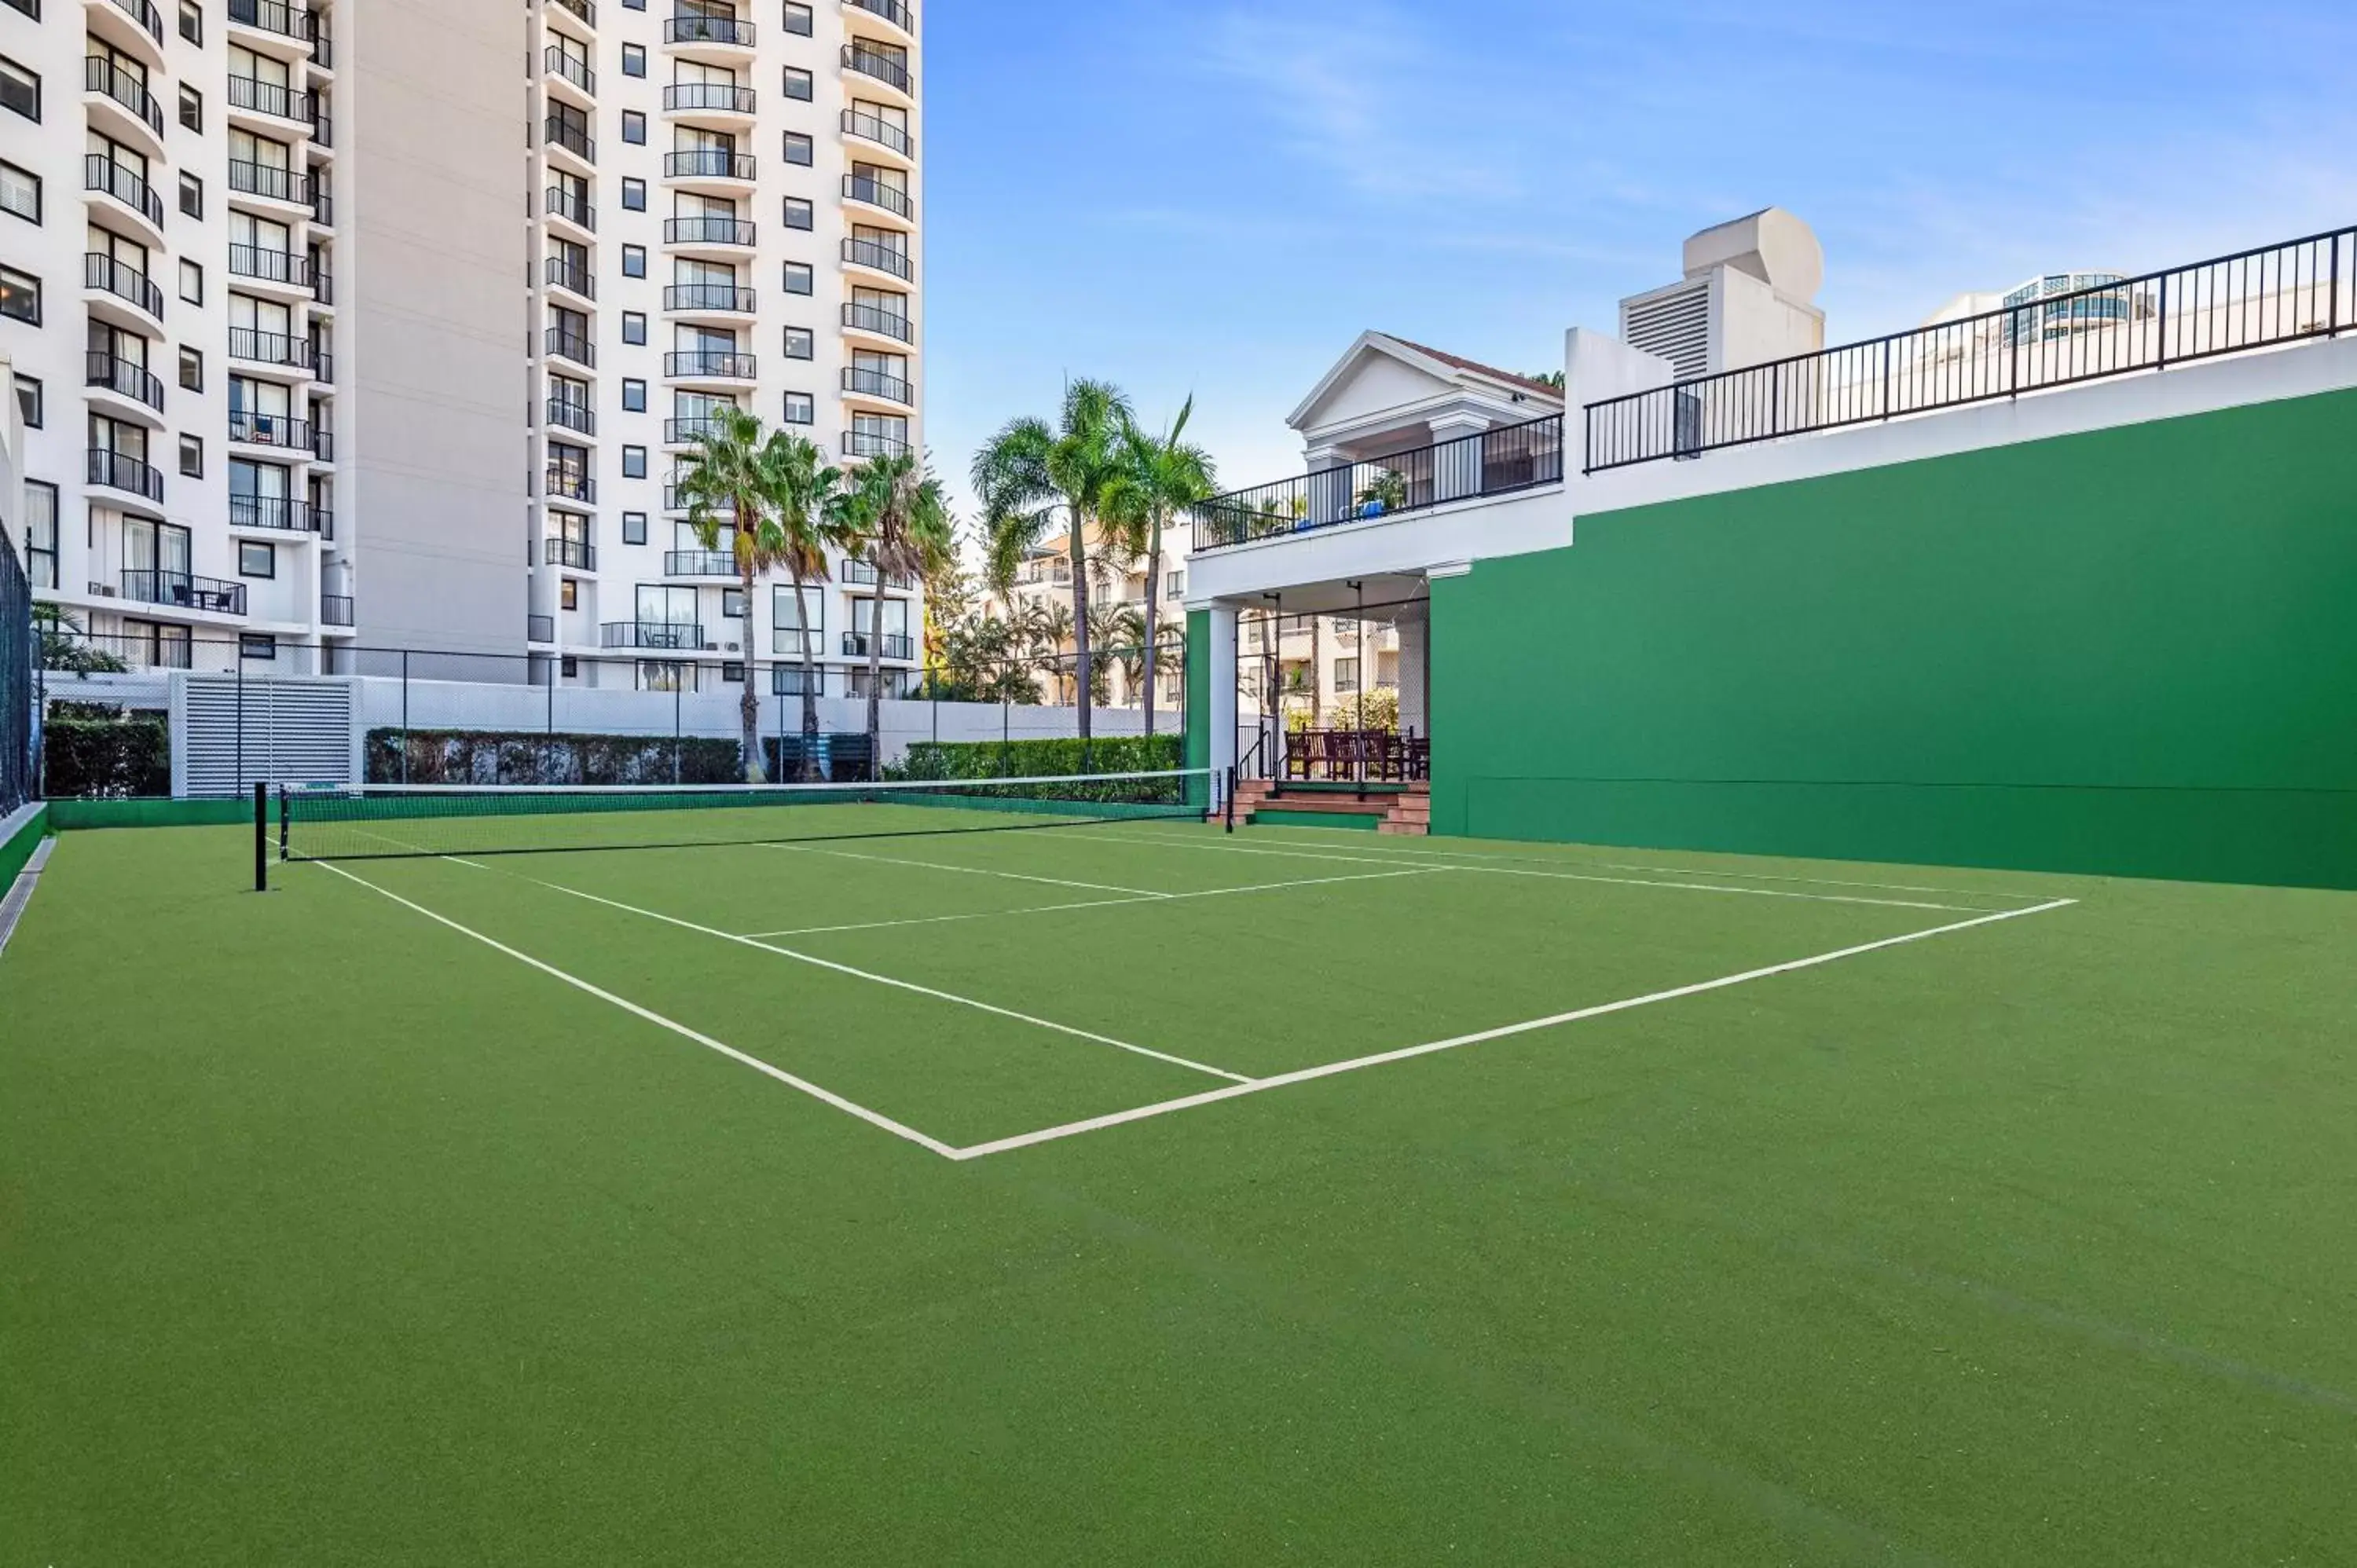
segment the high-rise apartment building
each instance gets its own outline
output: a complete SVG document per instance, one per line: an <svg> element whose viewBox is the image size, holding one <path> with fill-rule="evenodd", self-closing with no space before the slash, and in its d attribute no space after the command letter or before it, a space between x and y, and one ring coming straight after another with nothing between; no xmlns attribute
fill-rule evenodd
<svg viewBox="0 0 2357 1568"><path fill-rule="evenodd" d="M885 596L887 682L912 681L923 613L916 593L843 563L803 613L766 582L746 605L726 555L691 538L672 473L718 408L744 407L851 460L920 443L918 18L901 1L533 0L520 10L473 0L0 0L0 354L13 360L27 428L23 549L41 591L139 663L172 665L317 650L319 669L353 646L525 656L581 683L724 686L813 643L831 695L864 683L871 599Z"/></svg>

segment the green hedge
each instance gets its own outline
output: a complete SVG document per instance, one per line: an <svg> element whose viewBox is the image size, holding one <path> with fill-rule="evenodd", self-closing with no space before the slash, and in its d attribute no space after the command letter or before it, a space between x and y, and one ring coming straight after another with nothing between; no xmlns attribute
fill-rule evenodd
<svg viewBox="0 0 2357 1568"><path fill-rule="evenodd" d="M1183 736L1097 737L1085 747L1080 739L1063 737L963 743L920 742L910 745L904 762L887 770L890 779L915 781L1067 776L1165 771L1183 768Z"/></svg>
<svg viewBox="0 0 2357 1568"><path fill-rule="evenodd" d="M161 714L133 713L118 716L59 716L54 713L43 724L44 793L51 798L122 799L168 797L171 793L170 736L167 720Z"/></svg>
<svg viewBox="0 0 2357 1568"><path fill-rule="evenodd" d="M439 785L607 785L725 784L744 780L739 744L732 739L630 736L425 730L406 731L407 768L404 771L404 731L391 728L372 730L366 740L365 761L367 782Z"/></svg>

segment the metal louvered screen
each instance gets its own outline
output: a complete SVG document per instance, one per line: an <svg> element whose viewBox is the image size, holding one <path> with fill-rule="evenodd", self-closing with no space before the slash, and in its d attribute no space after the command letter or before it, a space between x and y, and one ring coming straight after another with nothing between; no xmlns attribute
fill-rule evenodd
<svg viewBox="0 0 2357 1568"><path fill-rule="evenodd" d="M359 751L352 686L348 680L191 674L175 680L175 703L174 794L186 797L242 798L257 783L353 785L359 781Z"/></svg>
<svg viewBox="0 0 2357 1568"><path fill-rule="evenodd" d="M1625 306L1622 337L1631 346L1669 360L1679 381L1703 376L1709 371L1711 285L1706 278L1672 292L1667 292Z"/></svg>
<svg viewBox="0 0 2357 1568"><path fill-rule="evenodd" d="M35 647L29 584L5 532L0 532L0 817L32 798L36 781L34 739L36 730Z"/></svg>

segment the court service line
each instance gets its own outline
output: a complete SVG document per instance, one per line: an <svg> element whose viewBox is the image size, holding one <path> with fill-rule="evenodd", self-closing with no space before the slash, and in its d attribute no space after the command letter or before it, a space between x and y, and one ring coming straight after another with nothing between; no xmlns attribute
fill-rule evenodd
<svg viewBox="0 0 2357 1568"><path fill-rule="evenodd" d="M815 934L833 934L1160 903L1428 875L1456 869L1449 866L1413 866L1392 871L1305 879L1169 894L1063 903L1056 905L877 921L747 934L756 940L772 940Z"/></svg>
<svg viewBox="0 0 2357 1568"><path fill-rule="evenodd" d="M1805 893L1792 890L1536 870L1522 867L1454 861L1448 863L1452 869L1491 875L1760 897L1794 900L1963 913L1986 912L1981 907L1835 894ZM1354 864L1399 865L1399 859L1367 855L1343 855L1323 851L1254 848L1234 845L1189 843L1174 836L1169 842L1177 847L1217 853L1338 861ZM1164 840L1096 834L1098 840L1132 844L1162 843Z"/></svg>
<svg viewBox="0 0 2357 1568"><path fill-rule="evenodd" d="M948 1144L637 1004L500 942L330 863L313 864L601 1001L761 1073L833 1108L857 1118L946 1158L957 1158L957 1150Z"/></svg>
<svg viewBox="0 0 2357 1568"><path fill-rule="evenodd" d="M782 956L811 966L1023 1023L1244 1085L1256 1081L1244 1075L975 999L915 983L709 927L536 878L522 877L535 885L576 897L707 936Z"/></svg>
<svg viewBox="0 0 2357 1568"><path fill-rule="evenodd" d="M1992 924L2072 907L2078 900L2065 898L2026 908L2008 910L1656 993L1351 1059L1266 1077L1249 1082L957 1149L951 1157L963 1162L1303 1082L1571 1024L1832 963L1875 951Z"/></svg>
<svg viewBox="0 0 2357 1568"><path fill-rule="evenodd" d="M755 847L794 853L813 854L952 873L990 876L1017 881L1125 895L1133 898L1149 900L1171 896L1156 891L942 863L931 863L858 852L826 849L805 843L767 843Z"/></svg>

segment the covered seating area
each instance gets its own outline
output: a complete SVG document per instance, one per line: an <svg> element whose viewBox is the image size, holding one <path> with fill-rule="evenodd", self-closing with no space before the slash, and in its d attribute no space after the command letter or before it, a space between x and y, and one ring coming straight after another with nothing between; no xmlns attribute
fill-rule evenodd
<svg viewBox="0 0 2357 1568"><path fill-rule="evenodd" d="M1307 783L1402 785L1430 780L1430 740L1410 730L1372 729L1297 730L1286 735L1282 770L1283 780Z"/></svg>

